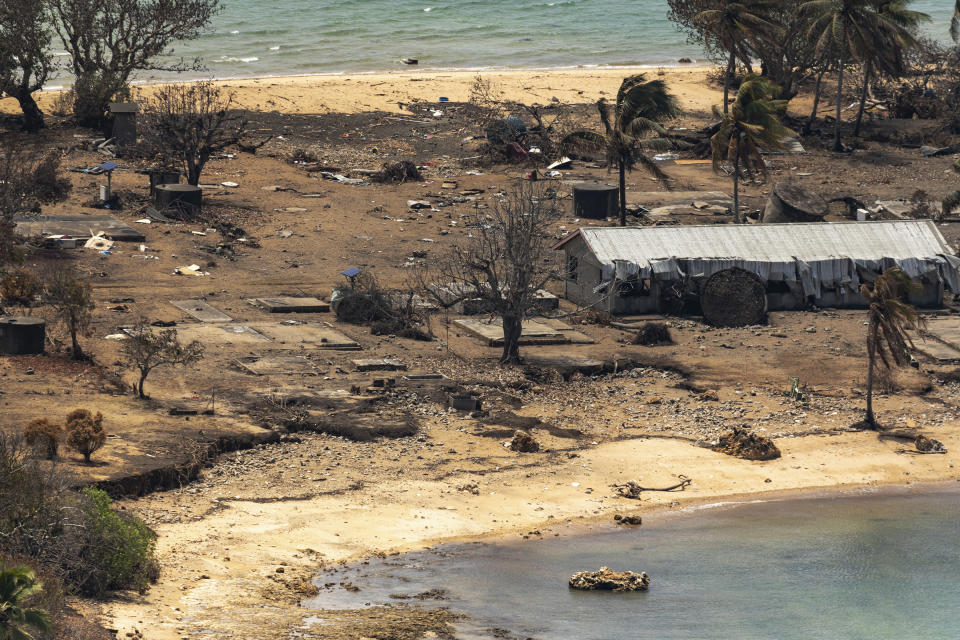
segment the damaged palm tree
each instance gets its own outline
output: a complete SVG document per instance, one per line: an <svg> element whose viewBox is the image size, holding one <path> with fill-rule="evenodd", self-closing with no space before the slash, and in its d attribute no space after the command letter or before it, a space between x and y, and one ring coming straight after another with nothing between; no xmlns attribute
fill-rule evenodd
<svg viewBox="0 0 960 640"><path fill-rule="evenodd" d="M547 197L544 187L537 183L524 183L505 194L488 210L475 209L464 225L470 232L468 238L454 245L430 267L418 274L416 287L422 295L446 309L465 300L480 299L502 322L504 343L501 364L520 363L519 346L523 321L536 310L536 292L555 276L547 260L549 244L548 226L555 217L555 200ZM435 283L446 283L441 291Z"/></svg>
<svg viewBox="0 0 960 640"><path fill-rule="evenodd" d="M868 355L866 425L870 428L877 428L872 402L873 394L874 373L878 358L881 364L888 369L895 365L901 367L910 361L909 347L914 346L907 330L918 330L925 327L925 321L905 299L907 294L917 292L919 288L904 271L897 267L890 267L871 284L861 284L860 291L869 304L868 313L867 347Z"/></svg>
<svg viewBox="0 0 960 640"><path fill-rule="evenodd" d="M749 176L766 176L767 167L760 149L784 149L782 139L794 133L781 123L779 117L786 109L787 101L773 99L780 89L764 77L752 74L744 77L729 113L723 114L714 106L714 116L721 120L720 129L710 138L714 171L720 172L724 161L731 161L734 192L734 223L743 221L739 211L739 182L742 172Z"/></svg>
<svg viewBox="0 0 960 640"><path fill-rule="evenodd" d="M562 144L572 150L605 150L608 167L616 166L619 174L619 226L626 226L626 172L632 171L638 163L660 183L666 187L669 178L646 153L650 151L661 151L673 146L659 120L675 116L678 112L675 98L667 92L665 83L660 80L647 81L642 73L624 79L618 92L616 104L611 106L603 97L597 103L604 130L603 134L588 130L575 131L564 137ZM662 137L646 138L652 132Z"/></svg>

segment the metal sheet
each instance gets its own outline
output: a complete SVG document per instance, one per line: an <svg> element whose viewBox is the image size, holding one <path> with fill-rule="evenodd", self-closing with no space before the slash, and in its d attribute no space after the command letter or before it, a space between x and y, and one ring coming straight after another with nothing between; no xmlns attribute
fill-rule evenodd
<svg viewBox="0 0 960 640"><path fill-rule="evenodd" d="M721 269L737 266L754 272L767 280L804 281L804 287L839 286L856 287L860 280L857 265L875 271L897 264L914 278L937 271L950 290L960 292L960 278L953 252L931 220L901 220L896 221L751 225L715 225L670 227L582 228L579 233L602 266L604 281L626 271L621 260L637 265L641 278L676 279L682 272L695 277L706 277Z"/></svg>

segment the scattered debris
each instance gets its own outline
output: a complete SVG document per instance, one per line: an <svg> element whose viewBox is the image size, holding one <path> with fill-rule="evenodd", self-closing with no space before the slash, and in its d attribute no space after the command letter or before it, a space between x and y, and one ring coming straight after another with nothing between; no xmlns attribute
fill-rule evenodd
<svg viewBox="0 0 960 640"><path fill-rule="evenodd" d="M781 457L781 452L771 439L756 434L744 427L735 427L721 436L713 448L714 451L749 460L771 460Z"/></svg>
<svg viewBox="0 0 960 640"><path fill-rule="evenodd" d="M660 322L645 322L641 327L634 335L631 341L634 345L656 346L654 345L672 344L673 342L668 326L664 323Z"/></svg>
<svg viewBox="0 0 960 640"><path fill-rule="evenodd" d="M384 163L381 171L375 173L372 177L373 182L396 184L400 184L410 181L422 182L424 179L417 166L412 162L407 159L402 161L393 163Z"/></svg>
<svg viewBox="0 0 960 640"><path fill-rule="evenodd" d="M642 517L638 515L624 515L616 514L613 518L615 522L619 524L626 525L631 525L638 526L642 524Z"/></svg>
<svg viewBox="0 0 960 640"><path fill-rule="evenodd" d="M919 433L913 442L918 453L928 453L943 454L947 453L947 449L943 443L939 441L920 434Z"/></svg>

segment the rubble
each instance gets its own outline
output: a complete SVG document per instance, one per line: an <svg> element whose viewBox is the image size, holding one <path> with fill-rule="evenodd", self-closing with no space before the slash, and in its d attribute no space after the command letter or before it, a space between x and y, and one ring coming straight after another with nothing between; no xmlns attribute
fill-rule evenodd
<svg viewBox="0 0 960 640"><path fill-rule="evenodd" d="M771 460L781 457L781 452L771 439L753 433L742 427L735 427L720 437L713 450L719 452L749 460Z"/></svg>

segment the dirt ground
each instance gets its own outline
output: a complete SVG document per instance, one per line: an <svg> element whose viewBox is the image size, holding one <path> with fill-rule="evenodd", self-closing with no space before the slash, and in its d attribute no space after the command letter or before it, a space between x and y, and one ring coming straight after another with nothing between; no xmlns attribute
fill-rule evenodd
<svg viewBox="0 0 960 640"><path fill-rule="evenodd" d="M147 177L134 172L139 163L122 160L112 179L124 207L111 213L146 234L144 243L117 243L109 254L81 250L31 256L26 268L39 271L68 259L92 280L97 307L91 333L82 340L94 363L69 362L59 329L47 356L0 357L4 428L16 431L36 416L59 418L78 406L103 411L110 438L89 467L71 452L62 461L84 482L108 482L128 495L120 502L157 529L163 576L145 597L129 594L89 611L123 634L137 629L149 640L195 637L223 638L446 637L450 616L403 608L341 615L336 625L304 627L300 599L312 592L310 577L320 566L462 538L559 532L569 523L600 523L625 510L650 511L763 492L958 481L954 451L960 450L958 369L918 354L919 368L901 370L883 384L876 402L881 423L918 428L948 445L947 455L912 455L910 444L848 429L863 416L865 372L863 310L773 312L766 326L714 330L694 318L667 318L675 344L653 347L631 345L630 332L601 324L576 324L595 344L521 347L532 366L500 368L498 348L486 346L438 314L432 343L370 334L368 327L337 322L333 313L269 314L247 302L254 297L329 296L347 266L373 271L384 286L402 287L416 264L428 260L468 233L460 219L521 179L532 166L478 163L479 115L472 105L457 102L395 107L444 88L444 78L425 78L430 92L412 89L408 77L363 79L364 91L385 94L378 103L341 88L356 104L380 111L330 112L329 104L307 113L297 95L316 96L303 81L246 83L245 101L265 93L279 110L251 112L253 139L273 138L255 154L236 152L212 160L204 173L204 218L188 222L138 224L148 200ZM932 124L878 120L853 154L825 152L826 138L803 139L808 154L769 156L770 181L744 185L746 208L760 209L773 182L791 177L826 197L853 196L865 202L909 196L921 188L937 200L956 188L952 156L923 158L915 146ZM133 399L115 335L138 320L166 323L205 342L206 358L191 367L159 369L147 380L148 402ZM785 455L776 461L748 463L708 449L724 429L744 424L775 440ZM62 149L64 167L89 167L107 159L88 149L91 132L57 125L31 139L9 130L0 137ZM615 92L620 78L593 77L578 90L575 75L529 79L583 101L571 108L570 125L594 124L592 100ZM563 212L551 229L557 240L585 223L572 216L571 183L587 180L613 181L615 177L591 162L577 161L553 181ZM422 165L426 182L357 186L323 179L317 167L356 177L400 158ZM169 301L200 298L241 324L286 337L268 344L195 321ZM689 112L672 125L693 131L707 124L707 106L718 97L686 74L677 80ZM663 167L685 189L731 191L730 180L702 164ZM67 202L45 208L43 213L105 213L88 206L104 178L69 172L75 189ZM635 479L660 487L681 475L694 479L686 491L654 494L640 503L616 497L609 485ZM411 374L443 374L449 381L402 381L403 372L358 372L352 359L389 357L403 361ZM562 376L537 362L578 355L611 363L606 371ZM326 349L321 342L302 344L307 327L282 323L292 317L317 329L336 331L359 344L360 350ZM157 473L203 456L195 442L217 442L230 451L207 463L195 482L181 472ZM414 435L359 442L343 437L345 425L367 430L397 424L416 426ZM477 396L488 416L448 410L444 383ZM279 356L293 372L255 376L241 366L261 355ZM542 446L538 454L517 454L505 446L517 428L527 429ZM627 176L631 191L660 190L644 172ZM726 223L729 216L683 216L681 224ZM807 399L802 404L788 396L791 376L799 379ZM939 226L950 243L960 242L960 223ZM316 166L288 162L299 149L318 158ZM909 139L906 145L870 141L892 131ZM193 263L208 275L174 275L175 268ZM398 378L395 387L369 389L376 378ZM435 207L413 211L407 200L429 200ZM469 78L441 94L459 98ZM172 407L195 409L199 415L169 415ZM454 197L471 189L475 202ZM549 102L543 87L535 99Z"/></svg>

